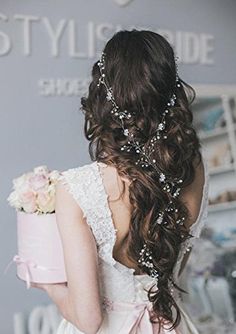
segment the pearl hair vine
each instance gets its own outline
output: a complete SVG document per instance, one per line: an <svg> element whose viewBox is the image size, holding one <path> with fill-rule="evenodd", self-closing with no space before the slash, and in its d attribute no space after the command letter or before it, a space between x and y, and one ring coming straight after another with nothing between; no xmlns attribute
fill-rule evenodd
<svg viewBox="0 0 236 334"><path fill-rule="evenodd" d="M108 85L104 69L105 69L105 54L106 53L102 52L101 57L98 63L101 75L99 81L97 85L99 88L102 83L106 89L106 99L111 102L112 106L111 113L114 116L121 126L123 133L127 138L127 143L121 147L121 150L129 152L132 148L141 156L135 163L136 165L141 164L142 167L146 167L151 166L156 170L159 175L159 181L166 184L163 189L170 193L173 186L174 188L174 183L182 183L182 180L170 179L161 171L156 163L156 160L151 158L152 153L155 151L155 143L162 138L166 139L168 135L163 134L166 127L166 122L165 117L169 112L169 108L174 107L177 98L174 92L167 104L167 106L162 114L162 118L156 129L155 134L150 140L150 145L146 148L146 143L142 144L134 138L134 134L130 132L129 128L125 128L124 119L130 120L133 116L131 113L126 110L120 110L114 98L112 87ZM178 68L177 61L178 57L175 57L176 67L177 68L176 75L176 86L180 87L179 79L178 74Z"/></svg>
<svg viewBox="0 0 236 334"><path fill-rule="evenodd" d="M156 280L157 290L159 290L158 284L159 280L160 273L155 269L152 260L152 254L150 250L148 248L146 242L140 252L140 257L138 260L138 261L142 266L146 266L149 270L149 272L150 276ZM173 278L171 276L168 284L171 293L173 296L174 290Z"/></svg>
<svg viewBox="0 0 236 334"><path fill-rule="evenodd" d="M148 146L139 142L125 124L124 120L129 120L136 115L126 110L120 110L120 109L115 100L112 87L110 87L105 75L105 52L102 52L99 60L97 64L100 71L100 75L97 86L100 87L102 83L106 90L106 98L112 105L111 113L115 120L119 123L125 137L127 137L127 141L125 145L121 146L121 151L125 151L129 152L133 148L136 153L140 156L135 163L137 165L141 165L142 168L152 166L158 174L160 183L164 185L162 189L175 199L179 194L181 188L175 185L181 184L184 181L182 179L170 178L160 170L158 165L156 164L156 160L151 158L153 151L154 153L156 143L162 139L167 139L166 122L166 116L169 112L169 109L174 107L176 103L177 97L174 91L167 104L161 116L161 121L157 126L155 133L150 139L150 143ZM148 268L149 274L152 277L156 278L158 283L159 275L153 264L151 252L146 243L144 245L140 252L140 257L138 260L139 264ZM158 213L158 216L155 222L160 226L167 223L164 219L165 211L173 211L178 212L178 209L174 208L172 199L166 209ZM181 87L178 72L178 66L177 62L178 58L176 55L175 59L176 71L176 88ZM176 222L178 225L183 225L185 217L180 218Z"/></svg>

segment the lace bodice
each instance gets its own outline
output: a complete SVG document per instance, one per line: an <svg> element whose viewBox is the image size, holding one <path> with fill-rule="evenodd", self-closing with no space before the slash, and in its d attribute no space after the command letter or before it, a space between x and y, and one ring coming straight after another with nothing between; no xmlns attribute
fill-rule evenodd
<svg viewBox="0 0 236 334"><path fill-rule="evenodd" d="M146 289L153 284L155 280L146 274L134 275L135 269L127 267L113 258L113 250L116 240L116 230L113 222L112 215L108 203L108 194L106 193L99 167L97 161L79 167L71 168L62 172L59 178L78 203L82 210L85 218L92 231L96 241L99 260L99 268L100 282L102 291L102 295L118 301L130 301L132 302L148 300L144 288ZM208 187L208 170L205 158L204 160L205 174L205 181L200 213L196 222L192 227L190 232L195 238L199 237L202 228L206 221L207 213ZM183 247L177 263L175 272L177 273L183 256L190 244L186 242Z"/></svg>

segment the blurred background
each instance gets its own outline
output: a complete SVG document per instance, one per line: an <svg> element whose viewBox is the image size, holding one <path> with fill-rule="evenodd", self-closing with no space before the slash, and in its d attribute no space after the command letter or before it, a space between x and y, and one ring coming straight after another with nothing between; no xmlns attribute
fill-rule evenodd
<svg viewBox="0 0 236 334"><path fill-rule="evenodd" d="M26 290L25 283L16 277L15 265L11 266L5 276L3 272L9 262L17 252L16 211L8 205L6 199L12 189L12 179L40 165L46 165L51 169L61 170L89 163L88 144L83 135L83 116L79 109L81 96L87 92L92 64L97 60L106 41L118 30L135 28L153 30L165 36L173 46L179 58L179 76L195 88L197 97L192 107L195 125L206 153L210 170L210 192L207 224L198 243L196 256L194 249L184 277L189 293L185 301L201 333L208 334L236 333L236 181L236 68L235 64L236 44L236 2L232 0L102 0L98 1L92 0L40 0L0 0L0 84L1 98L0 125L0 151L1 155L0 174L1 191L0 196L1 221L0 228L0 270L0 334L23 334L54 333L60 316L45 293L36 289Z"/></svg>

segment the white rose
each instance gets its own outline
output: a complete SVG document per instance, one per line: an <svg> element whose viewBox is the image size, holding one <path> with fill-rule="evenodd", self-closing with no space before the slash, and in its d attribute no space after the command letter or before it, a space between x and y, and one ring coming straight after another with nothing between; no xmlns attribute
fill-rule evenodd
<svg viewBox="0 0 236 334"><path fill-rule="evenodd" d="M24 188L27 183L28 177L27 173L26 173L21 176L17 178L13 179L13 186L15 190L19 190L17 189L21 190L23 186Z"/></svg>
<svg viewBox="0 0 236 334"><path fill-rule="evenodd" d="M58 178L60 174L59 171L55 170L54 170L49 173L49 177L52 182L57 181Z"/></svg>
<svg viewBox="0 0 236 334"><path fill-rule="evenodd" d="M55 196L56 189L55 184L55 183L53 183L49 185L47 189L47 190L50 194L51 196L54 195Z"/></svg>
<svg viewBox="0 0 236 334"><path fill-rule="evenodd" d="M49 173L48 167L46 165L42 165L42 166L35 167L33 170L33 171L35 174L46 175Z"/></svg>
<svg viewBox="0 0 236 334"><path fill-rule="evenodd" d="M17 209L20 209L21 207L20 197L18 192L17 191L13 191L8 197L7 200L11 206Z"/></svg>
<svg viewBox="0 0 236 334"><path fill-rule="evenodd" d="M36 203L37 201L38 210L43 213L49 213L54 211L55 209L55 197L53 193L45 192L42 191L37 194L37 198Z"/></svg>

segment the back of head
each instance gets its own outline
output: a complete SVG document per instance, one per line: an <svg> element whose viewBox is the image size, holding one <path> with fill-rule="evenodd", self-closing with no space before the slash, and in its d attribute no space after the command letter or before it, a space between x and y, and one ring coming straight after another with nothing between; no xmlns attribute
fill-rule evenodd
<svg viewBox="0 0 236 334"><path fill-rule="evenodd" d="M173 49L166 39L155 32L144 30L139 31L134 29L130 31L123 30L116 33L107 43L103 51L105 56L95 63L92 69L92 80L89 87L88 96L81 99L82 109L85 115L85 122L84 129L86 138L90 141L89 150L92 160L102 161L107 164L115 165L120 175L124 175L130 179L130 201L133 207L128 240L128 257L149 275L153 275L154 269L157 274L157 286L149 290L148 297L153 303L153 322L156 318L161 323L163 318L174 323L173 327L177 326L180 320L180 313L171 291L171 286L177 286L173 279L173 271L183 242L190 236L185 222L189 215L188 209L178 197L181 187L185 187L193 181L195 173L195 161L201 161L200 144L192 123L193 117L189 106L195 96L194 90L178 76L177 65ZM152 255L149 267L140 258L140 252L144 244ZM175 320L173 313L173 306L176 312Z"/></svg>

